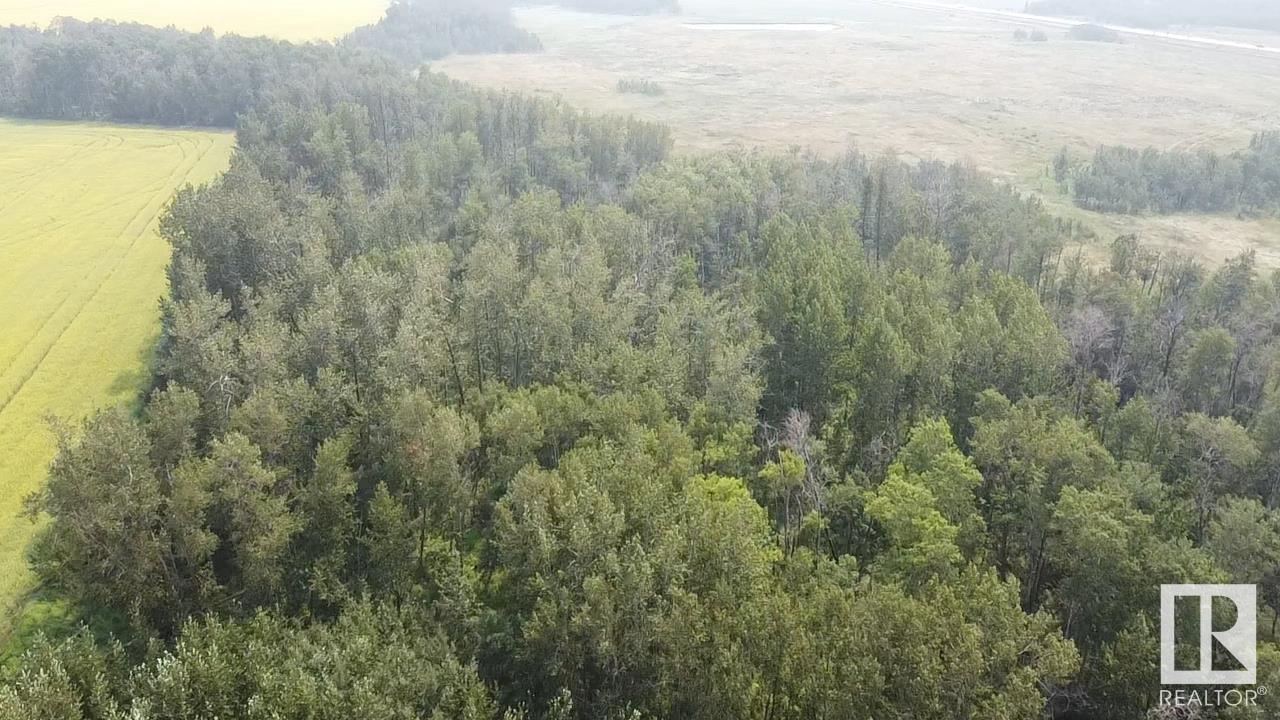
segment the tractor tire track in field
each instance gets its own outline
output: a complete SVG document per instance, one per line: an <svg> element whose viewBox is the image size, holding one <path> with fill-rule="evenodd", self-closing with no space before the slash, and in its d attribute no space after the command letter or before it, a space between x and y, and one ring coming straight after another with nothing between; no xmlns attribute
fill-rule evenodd
<svg viewBox="0 0 1280 720"><path fill-rule="evenodd" d="M90 136L88 143L77 145L73 151L59 160L45 165L38 169L26 174L13 176L5 178L7 187L17 184L24 186L24 190L11 197L8 203L0 207L0 213L16 205L18 201L27 196L38 187L37 182L56 173L80 158L87 152L120 147L124 142L124 137L117 135L109 135L101 137Z"/></svg>
<svg viewBox="0 0 1280 720"><path fill-rule="evenodd" d="M176 187L197 167L213 146L212 142L208 143L194 162L188 163L189 155L180 138L173 137L182 155L175 169L163 184L162 189L137 211L123 227L113 247L128 234L130 228L140 221L145 213L155 205L150 217L117 256L109 269L68 320L62 326L28 371L0 404L0 414L7 407L41 366L69 328L97 296L138 242L153 225L155 217L168 199L160 195ZM73 297L68 294L53 313L49 314L33 336L33 340L44 332L48 324ZM79 285L89 282L93 271L84 275Z"/></svg>
<svg viewBox="0 0 1280 720"><path fill-rule="evenodd" d="M30 194L38 187L38 182L47 176L51 175L71 164L86 153L95 149L98 141L91 139L89 143L82 145L77 145L67 154L55 161L44 165L40 168L24 174L7 176L4 185L5 189L15 186L25 188L9 196L8 201L4 205L0 205L0 213L13 207Z"/></svg>
<svg viewBox="0 0 1280 720"><path fill-rule="evenodd" d="M0 249L14 246L38 236L45 235L58 231L87 219L95 218L117 208L122 200L117 197L111 200L89 208L70 219L64 220L59 224L53 224L59 222L55 218L42 225L32 227L18 234L7 236L4 242L0 242ZM137 190L134 194L138 195L152 193L163 190L165 186L163 181L157 181Z"/></svg>
<svg viewBox="0 0 1280 720"><path fill-rule="evenodd" d="M108 213L119 206L121 198L114 199L93 207L59 224L47 223L30 228L26 231L15 236L11 236L4 242L0 242L0 250L16 246L34 238L50 236L68 227L82 223ZM29 337L20 347L24 347L35 341L44 331L50 321L60 313L72 296L68 294L57 306L45 314ZM132 195L152 194L165 191L168 186L164 179L150 184L134 193ZM0 380L9 372L22 355L21 348L0 369ZM121 231L121 236L133 221L131 220Z"/></svg>
<svg viewBox="0 0 1280 720"><path fill-rule="evenodd" d="M168 194L176 190L205 159L215 144L210 140L197 141L171 135L182 155L175 170L168 176L161 190L153 195L151 200L141 207L124 226L113 247L129 234L129 229L144 218L144 213L150 212L150 216L116 256L106 272L59 330L52 340L43 350L35 362L0 403L0 415L9 406L39 369L69 329L85 310L98 296L142 238L153 226L160 211L168 200ZM59 305L59 309L50 314L33 337L39 337L47 325L72 298L69 294ZM189 162L188 144L196 146L197 154L194 161ZM93 273L89 272L82 278L82 282L89 282Z"/></svg>

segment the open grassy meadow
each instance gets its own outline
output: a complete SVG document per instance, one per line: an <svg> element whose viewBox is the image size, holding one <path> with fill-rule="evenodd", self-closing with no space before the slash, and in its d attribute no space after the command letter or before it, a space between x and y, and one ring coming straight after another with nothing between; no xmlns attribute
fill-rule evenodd
<svg viewBox="0 0 1280 720"><path fill-rule="evenodd" d="M538 56L455 56L434 65L449 76L483 85L556 95L585 108L634 114L672 124L684 150L802 146L834 154L853 144L870 151L892 148L912 156L971 161L1022 189L1043 194L1055 210L1080 216L1107 240L1117 232L1138 231L1151 243L1189 251L1214 262L1252 246L1263 264L1280 267L1280 229L1274 223L1215 216L1122 218L1100 216L1071 208L1044 175L1054 154L1065 145L1086 153L1099 144L1236 150L1256 131L1280 127L1280 54L1129 37L1121 45L1071 41L1061 27L1010 20L961 9L941 12L921 0L805 0L801 2L683 0L684 15L618 19L542 8L518 10L519 24L542 37L548 51ZM708 28L705 23L749 21L827 23L831 28L750 31ZM618 92L621 79L649 80L661 86L661 95ZM999 10L1021 10L1022 0L971 0L967 5ZM1017 28L1045 30L1048 42L1015 41ZM1276 37L1252 33L1251 42L1280 47ZM1222 37L1219 31L1205 30L1202 37Z"/></svg>
<svg viewBox="0 0 1280 720"><path fill-rule="evenodd" d="M0 120L0 448L0 597L0 606L8 607L32 586L24 552L37 527L20 516L23 498L41 484L54 449L54 439L45 420L49 414L74 420L99 407L134 401L147 378L149 358L159 331L159 299L164 292L168 247L157 234L158 216L179 186L206 181L225 168L234 140L230 133Z"/></svg>
<svg viewBox="0 0 1280 720"><path fill-rule="evenodd" d="M67 16L85 20L100 18L162 26L173 25L185 30L196 31L209 27L220 33L233 32L246 35L264 35L298 41L335 38L346 34L356 27L376 22L386 9L390 0L172 0L161 2L154 0L0 0L0 25L16 24L46 26L54 17Z"/></svg>

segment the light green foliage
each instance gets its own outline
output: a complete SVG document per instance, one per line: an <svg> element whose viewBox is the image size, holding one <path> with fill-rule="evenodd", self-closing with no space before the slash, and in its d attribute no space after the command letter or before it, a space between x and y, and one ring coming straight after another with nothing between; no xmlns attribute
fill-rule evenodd
<svg viewBox="0 0 1280 720"><path fill-rule="evenodd" d="M419 545L419 534L412 523L406 506L395 499L383 484L377 488L368 506L367 531L361 539L368 562L364 580L379 594L400 601L413 594L418 568L417 559L425 548L425 541Z"/></svg>
<svg viewBox="0 0 1280 720"><path fill-rule="evenodd" d="M664 95L665 91L662 85L654 81L641 78L625 78L618 81L617 86L618 92L623 93L639 94L653 96L659 96Z"/></svg>
<svg viewBox="0 0 1280 720"><path fill-rule="evenodd" d="M887 533L889 548L874 567L888 577L902 579L910 587L918 588L931 579L951 579L963 561L980 558L983 525L975 503L975 493L983 479L970 460L957 450L945 421L929 421L913 429L909 440L890 467L886 478L867 502L866 511Z"/></svg>
<svg viewBox="0 0 1280 720"><path fill-rule="evenodd" d="M878 565L889 578L900 577L913 587L935 577L947 578L963 558L956 543L958 531L936 508L936 498L926 487L909 482L901 473L892 472L867 506L867 513L886 529L891 547L886 556L880 559Z"/></svg>
<svg viewBox="0 0 1280 720"><path fill-rule="evenodd" d="M412 278L404 295L399 298L402 313L398 327L387 349L381 382L389 386L402 383L406 389L421 387L431 390L435 396L462 399L467 388L459 385L459 340L448 323L449 305L448 267L445 248L436 246L422 250L418 257L412 258Z"/></svg>
<svg viewBox="0 0 1280 720"><path fill-rule="evenodd" d="M510 658L512 690L563 687L572 692L577 707L611 704L621 690L654 675L653 658L638 649L650 642L668 584L680 576L666 539L677 530L669 524L685 478L662 466L653 452L659 450L657 435L637 428L617 446L584 447L568 453L554 471L528 468L520 473L495 511L495 546L509 572L503 575L501 593L512 609L512 635L492 638ZM591 681L598 669L617 679L604 686Z"/></svg>
<svg viewBox="0 0 1280 720"><path fill-rule="evenodd" d="M297 506L304 523L293 540L293 546L287 566L291 568L304 568L296 581L305 586L318 602L337 606L347 599L347 561L351 543L356 541L358 529L353 500L357 489L356 475L349 467L349 458L355 446L354 439L347 434L326 440L316 452L314 473L297 492Z"/></svg>
<svg viewBox="0 0 1280 720"><path fill-rule="evenodd" d="M836 422L829 429L837 457L865 456L877 445L893 449L905 441L908 428L923 417L944 415L967 437L974 404L980 392L993 388L1018 396L1038 394L1053 388L1065 357L1065 341L1032 291L1019 281L997 275L986 276L973 264L957 268L948 262L943 245L910 237L899 245L889 263L889 282L885 292L853 288L863 307L855 322L850 346L842 355L837 387L844 391Z"/></svg>
<svg viewBox="0 0 1280 720"><path fill-rule="evenodd" d="M1269 687L1280 679L1280 646L1273 643L1261 643L1259 647L1258 670L1258 678L1259 684ZM1224 716L1233 720L1253 720L1272 716L1280 711L1280 702L1269 693L1260 697L1256 706L1245 708L1235 708L1224 714Z"/></svg>
<svg viewBox="0 0 1280 720"><path fill-rule="evenodd" d="M760 470L761 494L766 500L783 535L784 548L789 554L797 547L811 518L815 518L816 505L820 504L820 497L815 490L811 468L807 467L804 459L791 448L783 448L778 454L778 458L768 463Z"/></svg>
<svg viewBox="0 0 1280 720"><path fill-rule="evenodd" d="M1159 629L1156 622L1140 615L1132 625L1121 630L1103 650L1100 657L1085 669L1082 680L1091 688L1091 695L1097 698L1100 705L1119 716L1140 717L1147 714L1158 702L1157 688L1159 680Z"/></svg>
<svg viewBox="0 0 1280 720"><path fill-rule="evenodd" d="M199 420L200 400L197 394L178 385L173 385L166 389L154 393L147 404L144 416L151 446L151 461L156 468L167 475L193 450L197 435L197 424Z"/></svg>
<svg viewBox="0 0 1280 720"><path fill-rule="evenodd" d="M727 293L705 293L690 289L676 292L660 313L653 351L650 355L655 381L666 368L671 380L658 386L668 397L668 406L690 412L688 398L702 398L703 411L724 422L749 422L754 418L764 390L759 374L763 340L745 298Z"/></svg>
<svg viewBox="0 0 1280 720"><path fill-rule="evenodd" d="M942 420L933 420L915 426L908 441L899 454L895 465L889 469L891 474L900 473L928 489L933 495L940 511L951 523L965 527L972 537L982 532L981 522L977 515L974 494L982 483L982 477L973 464L956 446L949 427Z"/></svg>
<svg viewBox="0 0 1280 720"><path fill-rule="evenodd" d="M1146 397L1136 397L1107 417L1102 429L1108 449L1118 460L1148 463L1157 467L1165 465L1173 455L1177 440L1176 431L1172 419L1159 412L1160 408L1153 408L1152 404Z"/></svg>

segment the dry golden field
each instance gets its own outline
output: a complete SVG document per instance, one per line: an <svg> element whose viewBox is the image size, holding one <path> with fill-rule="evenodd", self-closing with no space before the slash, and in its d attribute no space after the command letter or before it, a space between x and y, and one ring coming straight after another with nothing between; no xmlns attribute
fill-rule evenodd
<svg viewBox="0 0 1280 720"><path fill-rule="evenodd" d="M742 3L725 0L684 0L685 15L636 18L594 16L543 8L517 11L520 24L542 37L548 52L537 56L457 56L435 64L435 69L476 84L559 96L584 108L633 114L671 124L683 150L802 146L834 154L853 144L867 150L893 149L908 156L970 161L1028 191L1040 192L1055 211L1083 218L1103 237L1136 230L1150 242L1191 252L1213 261L1256 247L1263 264L1280 267L1280 225L1221 216L1118 218L1081 212L1062 199L1045 174L1053 154L1066 145L1085 153L1102 144L1231 150L1245 144L1256 130L1280 128L1280 54L1188 45L1132 36L1118 45L1069 41L1062 29L1045 24L1048 43L1015 42L1013 30L1042 26L958 11L953 13L896 7L890 0L810 0L804 3ZM720 31L688 27L704 21L753 21L834 23L832 31ZM663 95L619 94L617 82L626 77L659 82ZM1204 31L1204 36L1279 45L1280 40L1254 33ZM1022 2L984 0L985 8L1017 9Z"/></svg>
<svg viewBox="0 0 1280 720"><path fill-rule="evenodd" d="M166 290L165 271L170 251L157 232L157 218L179 186L210 179L226 167L234 140L230 133L169 130L82 124L20 122L0 119L0 329L0 511L0 609L7 607L32 585L24 553L37 527L20 515L23 498L42 484L54 450L54 437L45 419L51 415L74 422L97 408L136 402L149 376L149 360L159 332L159 300Z"/></svg>

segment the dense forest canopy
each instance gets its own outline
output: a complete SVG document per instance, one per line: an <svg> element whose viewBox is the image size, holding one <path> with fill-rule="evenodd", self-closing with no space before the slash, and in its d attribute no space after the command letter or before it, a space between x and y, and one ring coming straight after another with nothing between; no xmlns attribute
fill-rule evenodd
<svg viewBox="0 0 1280 720"><path fill-rule="evenodd" d="M268 39L154 28L143 25L61 18L45 30L15 26L0 29L0 114L23 117L234 127L240 114L269 101L286 100L307 105L319 99L352 98L370 79L386 72L384 65L414 68L426 61L454 53L531 52L540 50L538 39L513 25L508 4L495 0L397 0L378 24L356 30L339 44L319 43L296 44Z"/></svg>
<svg viewBox="0 0 1280 720"><path fill-rule="evenodd" d="M1098 21L1140 27L1164 27L1180 25L1227 26L1265 30L1280 30L1280 6L1272 0L1032 0L1027 6L1029 13L1086 17Z"/></svg>
<svg viewBox="0 0 1280 720"><path fill-rule="evenodd" d="M1280 213L1280 131L1256 134L1245 150L1223 155L1210 151L1163 151L1153 148L1142 150L1117 146L1099 148L1090 161L1075 160L1065 149L1055 160L1054 168L1057 181L1068 188L1079 206L1098 211L1122 213L1228 212L1256 216L1273 216Z"/></svg>
<svg viewBox="0 0 1280 720"><path fill-rule="evenodd" d="M345 96L388 64L409 68L456 53L522 53L542 50L539 39L514 24L509 0L395 0L379 23L356 29L338 43L293 44L276 40L162 29L137 24L60 18L45 30L20 26L0 27L0 114L21 117L223 127L234 127L241 113L280 98L278 92L294 93L288 99L302 104ZM642 13L679 10L671 0L563 0L562 6L599 12Z"/></svg>
<svg viewBox="0 0 1280 720"><path fill-rule="evenodd" d="M1120 237L1102 266L1085 261L1079 228L968 164L907 163L893 156L733 153L672 157L670 132L657 124L586 114L552 101L485 92L347 49L180 36L231 53L257 48L279 72L232 75L239 150L222 178L174 197L161 228L174 249L154 377L141 413L109 410L61 430L58 456L28 511L49 521L31 556L47 591L78 608L91 627L72 637L40 640L7 665L0 688L0 718L446 718L860 720L1143 718L1157 706L1159 584L1219 581L1259 583L1267 606L1280 609L1280 286L1246 254L1214 270ZM85 27L126 47L149 29L102 24ZM1280 682L1280 646L1264 643L1261 683ZM52 76L42 75L52 96L80 97ZM1280 709L1269 695L1253 716L1274 717ZM74 103L46 108L78 117Z"/></svg>

